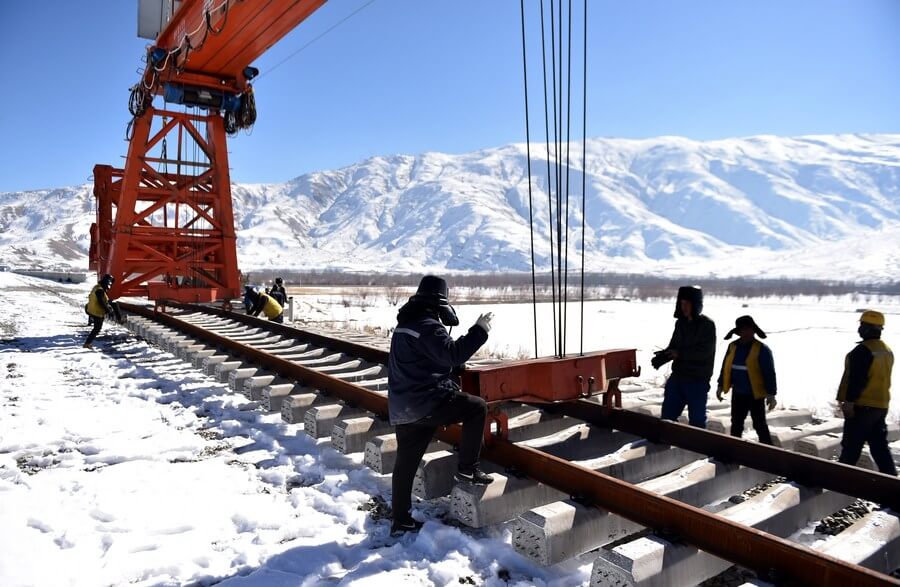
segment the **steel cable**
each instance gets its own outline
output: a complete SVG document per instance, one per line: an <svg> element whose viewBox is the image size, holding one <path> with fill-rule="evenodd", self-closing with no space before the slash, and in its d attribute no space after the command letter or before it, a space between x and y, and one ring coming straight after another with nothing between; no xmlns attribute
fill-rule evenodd
<svg viewBox="0 0 900 587"><path fill-rule="evenodd" d="M524 0L520 0L520 6L522 41L522 52L526 132L526 149L528 184L529 220L531 251L532 297L534 320L534 330L535 358L538 358L538 337L537 314L536 285L534 245L534 228L532 194L532 179L530 145L530 130L528 96L528 82L527 69Z"/></svg>

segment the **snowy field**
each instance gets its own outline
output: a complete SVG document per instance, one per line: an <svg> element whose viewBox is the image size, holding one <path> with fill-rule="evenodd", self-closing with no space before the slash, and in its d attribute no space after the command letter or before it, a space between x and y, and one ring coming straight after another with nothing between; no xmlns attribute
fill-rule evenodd
<svg viewBox="0 0 900 587"><path fill-rule="evenodd" d="M717 350L715 379L729 341L723 340L739 315L750 314L769 337L763 341L772 348L777 372L779 403L786 407L808 408L819 416L833 415L834 399L843 369L844 358L859 339L856 333L860 308L878 309L886 314L885 341L895 349L900 348L900 297L871 296L772 298L741 299L717 297L707 294L703 312L715 320L719 342ZM617 348L637 348L642 374L631 385L650 389L662 387L670 371L670 364L655 372L649 364L654 350L667 347L674 325L674 290L673 299L663 301L597 301L584 303L584 351ZM514 304L477 304L456 306L461 325L451 334L462 335L482 312L492 311L495 316L486 351L491 354L509 358L526 358L534 355L534 311L531 303ZM396 324L397 307L392 306L382 297L370 293L364 301L348 305L348 293L310 293L296 297L295 320L334 321L360 329L377 329L386 335ZM538 349L541 356L553 354L553 312L550 304L538 304ZM566 353L578 353L580 346L581 304L569 302ZM900 393L895 386L889 418L895 421L900 417ZM894 381L900 381L895 364Z"/></svg>
<svg viewBox="0 0 900 587"><path fill-rule="evenodd" d="M429 521L418 535L388 540L389 522L365 511L374 496L388 497L389 480L362 466L362 454L349 458L329 448L329 440L313 441L297 426L283 424L279 414L263 415L248 400L232 394L169 355L132 338L124 328L106 326L93 351L80 348L87 331L83 309L87 287L62 285L0 272L0 452L0 585L226 585L232 587L407 584L578 585L589 579L590 559L551 569L539 568L512 551L509 532L472 533ZM421 513L432 519L446 515L447 503L435 503Z"/></svg>
<svg viewBox="0 0 900 587"><path fill-rule="evenodd" d="M83 307L89 285L64 285L0 272L0 505L0 585L225 585L246 587L316 585L581 585L588 580L593 557L587 556L546 570L513 552L508 529L472 532L439 522L448 511L445 501L416 506L429 521L418 535L387 539L388 524L371 505L375 496L388 498L389 482L362 465L362 455L344 456L330 449L328 440L312 441L298 426L283 424L278 413L267 415L173 357L134 339L126 329L107 324L93 351L80 348L87 329ZM748 302L710 298L706 310L717 322L720 339L741 313L751 313L769 334L780 379L782 404L829 411L844 356L855 342L856 309L869 305L887 312L886 342L900 344L900 302L856 300L757 300ZM645 372L633 385L650 388L662 385L665 375L649 369L649 352L666 344L672 328L672 302L610 302L587 303L584 350L636 346ZM531 304L459 307L463 333L482 311L496 313L488 351L513 357L533 351ZM382 298L372 299L367 307L345 306L340 296L315 293L297 298L297 317L312 321L331 321L368 329L392 327L396 310ZM578 351L578 305L570 305L569 352ZM542 327L542 354L548 351L552 333ZM541 306L542 320L550 321L548 306ZM898 417L898 400L893 399L892 418Z"/></svg>

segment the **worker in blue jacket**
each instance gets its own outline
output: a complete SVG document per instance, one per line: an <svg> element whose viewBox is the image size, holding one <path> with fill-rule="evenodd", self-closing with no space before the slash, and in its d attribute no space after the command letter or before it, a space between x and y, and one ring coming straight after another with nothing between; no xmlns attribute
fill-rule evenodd
<svg viewBox="0 0 900 587"><path fill-rule="evenodd" d="M458 325L459 321L448 299L448 287L445 280L429 274L422 278L416 293L399 311L389 353L388 392L390 423L396 427L397 455L392 477L392 536L416 530L422 525L413 519L410 512L413 481L420 462L438 427L462 421L462 431L456 477L457 482L488 485L493 479L479 470L479 465L487 408L482 398L462 392L454 377L454 371L463 365L487 340L492 318L492 313L482 314L465 335L453 340L445 327Z"/></svg>
<svg viewBox="0 0 900 587"><path fill-rule="evenodd" d="M772 442L766 419L766 406L771 411L776 405L777 382L773 356L770 348L754 337L767 338L766 333L757 325L752 317L748 315L736 318L735 327L725 336L726 341L736 334L740 337L728 346L718 380L717 397L721 402L725 393L734 390L731 409L731 435L740 438L743 432L745 420L749 412L760 442L771 446Z"/></svg>
<svg viewBox="0 0 900 587"><path fill-rule="evenodd" d="M838 461L845 464L856 465L864 445L868 442L871 455L881 473L896 476L897 471L887 440L886 418L890 402L891 375L894 361L892 350L881 338L885 322L884 314L873 310L867 310L862 313L857 333L862 339L846 357L844 371L839 387L837 398L841 405L845 420L842 439L842 451Z"/></svg>

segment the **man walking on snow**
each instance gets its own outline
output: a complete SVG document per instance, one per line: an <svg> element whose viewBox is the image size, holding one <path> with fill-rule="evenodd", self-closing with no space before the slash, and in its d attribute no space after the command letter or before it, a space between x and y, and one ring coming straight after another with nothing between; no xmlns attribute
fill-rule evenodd
<svg viewBox="0 0 900 587"><path fill-rule="evenodd" d="M122 320L119 309L116 303L110 300L107 293L114 283L114 276L105 273L91 291L85 309L89 317L89 322L93 327L83 345L84 348L90 349L94 340L99 333L107 316L114 317L117 322L121 322Z"/></svg>
<svg viewBox="0 0 900 587"><path fill-rule="evenodd" d="M887 441L886 417L890 401L891 374L893 366L893 355L891 349L880 339L886 318L879 312L868 310L861 314L858 334L862 339L845 358L845 366L837 396L845 418L842 441L842 449L839 462L856 466L864 444L868 442L871 455L881 473L896 476L897 472Z"/></svg>
<svg viewBox="0 0 900 587"><path fill-rule="evenodd" d="M745 420L749 412L760 442L764 444L773 444L766 420L766 405L770 411L777 405L776 398L777 386L773 355L769 347L756 339L755 334L762 338L768 337L750 316L741 316L735 320L735 327L725 336L726 341L738 333L739 339L731 343L727 349L718 381L717 398L722 402L724 394L733 390L731 413L731 435L740 438L743 432Z"/></svg>
<svg viewBox="0 0 900 587"><path fill-rule="evenodd" d="M661 418L676 421L687 405L690 425L702 428L706 428L706 415L707 397L714 368L716 337L715 323L702 313L703 303L702 289L697 286L682 286L678 292L674 316L677 320L671 340L666 348L656 352L650 364L656 369L673 360L672 373L665 386Z"/></svg>

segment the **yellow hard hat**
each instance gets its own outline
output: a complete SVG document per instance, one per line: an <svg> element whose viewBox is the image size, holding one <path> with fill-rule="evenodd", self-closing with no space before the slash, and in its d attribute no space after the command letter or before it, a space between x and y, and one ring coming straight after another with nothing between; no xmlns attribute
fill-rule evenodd
<svg viewBox="0 0 900 587"><path fill-rule="evenodd" d="M885 325L885 319L884 315L880 312L872 310L867 310L862 313L860 318L860 322L870 324L875 326L882 327Z"/></svg>

